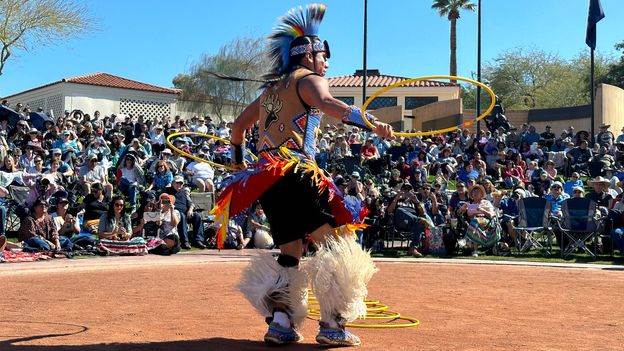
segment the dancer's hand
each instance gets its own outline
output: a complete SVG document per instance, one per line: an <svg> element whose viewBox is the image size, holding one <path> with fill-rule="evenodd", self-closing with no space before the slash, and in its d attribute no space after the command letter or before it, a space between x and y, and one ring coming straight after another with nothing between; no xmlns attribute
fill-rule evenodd
<svg viewBox="0 0 624 351"><path fill-rule="evenodd" d="M394 132L392 126L388 124L377 121L374 122L375 126L374 133L381 137L385 139L393 139L394 137Z"/></svg>

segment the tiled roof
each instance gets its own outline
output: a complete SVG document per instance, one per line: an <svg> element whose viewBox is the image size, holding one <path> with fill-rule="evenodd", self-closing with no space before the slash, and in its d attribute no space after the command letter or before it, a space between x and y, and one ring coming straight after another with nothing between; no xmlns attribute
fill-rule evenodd
<svg viewBox="0 0 624 351"><path fill-rule="evenodd" d="M348 75L350 76L328 77L330 87L363 87L363 76L359 75ZM396 76L382 75L371 75L367 77L367 87L386 87L403 80L409 79L410 78ZM440 87L455 86L456 84L445 82L427 80L423 81L414 82L404 85L404 87Z"/></svg>
<svg viewBox="0 0 624 351"><path fill-rule="evenodd" d="M180 92L176 89L171 89L140 82L117 76L106 73L95 73L93 74L62 79L62 81L71 83L92 85L117 88L163 93L173 94L177 94Z"/></svg>
<svg viewBox="0 0 624 351"><path fill-rule="evenodd" d="M136 90L170 94L181 94L181 89L171 89L140 82L117 76L106 73L94 73L88 75L65 78L58 81L47 84L4 97L2 99L8 99L14 96L64 82L89 85Z"/></svg>

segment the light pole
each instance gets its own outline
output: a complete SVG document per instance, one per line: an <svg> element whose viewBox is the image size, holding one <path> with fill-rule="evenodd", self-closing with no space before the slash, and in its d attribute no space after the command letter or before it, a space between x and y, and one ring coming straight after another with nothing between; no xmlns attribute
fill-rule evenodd
<svg viewBox="0 0 624 351"><path fill-rule="evenodd" d="M363 27L364 25L363 46L363 78L362 99L362 104L365 102L366 98L367 76L367 0L364 0L364 20Z"/></svg>
<svg viewBox="0 0 624 351"><path fill-rule="evenodd" d="M477 81L481 83L481 0L478 0L478 30L477 37L478 35L477 56ZM476 110L476 114L478 117L481 113L481 87L477 86ZM480 121L477 121L477 138L479 137L481 129L481 125Z"/></svg>

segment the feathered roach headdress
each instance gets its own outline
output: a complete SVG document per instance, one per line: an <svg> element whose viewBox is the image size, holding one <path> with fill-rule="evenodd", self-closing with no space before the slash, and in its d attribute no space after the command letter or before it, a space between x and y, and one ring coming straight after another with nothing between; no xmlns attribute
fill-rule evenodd
<svg viewBox="0 0 624 351"><path fill-rule="evenodd" d="M294 8L288 11L284 16L279 19L279 23L273 32L269 37L269 57L272 62L272 66L270 72L263 77L268 80L274 80L279 78L290 72L293 65L291 62L293 58L308 53L325 52L328 59L330 55L329 47L327 41L321 41L318 36L318 30L324 16L326 8L325 4L315 4L308 5L305 9L301 7Z"/></svg>

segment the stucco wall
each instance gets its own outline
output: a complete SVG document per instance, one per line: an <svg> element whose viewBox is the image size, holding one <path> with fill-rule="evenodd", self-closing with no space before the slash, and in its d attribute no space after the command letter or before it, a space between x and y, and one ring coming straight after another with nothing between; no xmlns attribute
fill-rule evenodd
<svg viewBox="0 0 624 351"><path fill-rule="evenodd" d="M412 116L414 116L413 125L413 129L424 131L434 129L448 128L458 124L462 111L461 99L453 99L451 100L439 101L412 110Z"/></svg>
<svg viewBox="0 0 624 351"><path fill-rule="evenodd" d="M13 108L18 103L22 103L23 105L27 105L34 111L41 106L47 114L51 110L53 110L54 115L58 117L64 113L65 107L65 101L62 84L53 85L34 90L7 98Z"/></svg>
<svg viewBox="0 0 624 351"><path fill-rule="evenodd" d="M599 131L599 125L603 122L611 125L610 131L614 133L617 137L619 135L621 130L624 125L624 90L618 87L606 84L600 84L597 89L595 107L595 130L597 134Z"/></svg>

